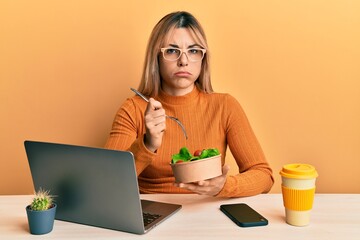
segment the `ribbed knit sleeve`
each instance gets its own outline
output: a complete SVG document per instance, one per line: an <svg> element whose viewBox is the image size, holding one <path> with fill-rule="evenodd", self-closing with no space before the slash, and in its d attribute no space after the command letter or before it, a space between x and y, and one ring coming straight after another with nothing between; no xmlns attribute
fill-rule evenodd
<svg viewBox="0 0 360 240"><path fill-rule="evenodd" d="M105 147L110 149L131 151L135 158L135 163L138 176L153 160L156 156L156 154L150 151L145 147L144 142L144 130L143 111L140 109L144 109L147 106L141 102L137 103L132 99L127 99L116 114L110 134Z"/></svg>
<svg viewBox="0 0 360 240"><path fill-rule="evenodd" d="M230 150L239 168L239 174L232 176L228 176L224 188L218 195L222 197L235 196L249 196L267 192L270 190L274 182L271 169L266 160L265 156L259 143L242 108L235 98L227 94L224 106L223 122L227 124L225 125L227 140Z"/></svg>

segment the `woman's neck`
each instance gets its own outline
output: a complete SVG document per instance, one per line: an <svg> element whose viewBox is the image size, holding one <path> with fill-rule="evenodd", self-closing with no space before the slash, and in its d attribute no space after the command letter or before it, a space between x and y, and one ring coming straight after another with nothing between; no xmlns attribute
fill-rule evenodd
<svg viewBox="0 0 360 240"><path fill-rule="evenodd" d="M194 84L184 88L170 88L165 86L161 86L162 90L167 94L173 96L183 96L193 91L195 84Z"/></svg>
<svg viewBox="0 0 360 240"><path fill-rule="evenodd" d="M166 92L162 89L161 88L158 97L160 101L160 102L165 103L178 105L191 103L199 94L201 92L196 88L198 87L194 87L190 92L184 95L178 96L171 95Z"/></svg>

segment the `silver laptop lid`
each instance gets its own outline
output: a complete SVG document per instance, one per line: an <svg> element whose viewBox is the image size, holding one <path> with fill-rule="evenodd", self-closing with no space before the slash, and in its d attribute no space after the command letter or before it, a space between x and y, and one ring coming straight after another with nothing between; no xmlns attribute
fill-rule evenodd
<svg viewBox="0 0 360 240"><path fill-rule="evenodd" d="M140 234L144 233L144 229L139 191L133 155L129 152L69 145L29 141L25 141L25 146L31 172L35 189L43 188L50 191L51 194L56 196L55 201L58 206L57 208L56 219L106 228Z"/></svg>

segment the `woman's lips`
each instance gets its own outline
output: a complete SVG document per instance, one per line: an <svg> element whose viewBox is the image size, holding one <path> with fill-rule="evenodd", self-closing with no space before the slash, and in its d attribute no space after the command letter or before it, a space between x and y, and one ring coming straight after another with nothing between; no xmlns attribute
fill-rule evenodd
<svg viewBox="0 0 360 240"><path fill-rule="evenodd" d="M186 77L191 75L191 73L184 71L178 71L180 72L176 72L175 75L177 76Z"/></svg>

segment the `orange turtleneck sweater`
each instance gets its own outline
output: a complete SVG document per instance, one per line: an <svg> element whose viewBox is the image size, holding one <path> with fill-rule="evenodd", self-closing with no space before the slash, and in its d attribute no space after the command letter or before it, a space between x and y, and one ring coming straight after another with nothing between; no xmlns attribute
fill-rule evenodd
<svg viewBox="0 0 360 240"><path fill-rule="evenodd" d="M170 165L171 156L179 152L180 148L185 146L192 152L198 149L211 148L218 148L222 155L222 161L224 165L226 154L226 148L229 147L239 168L239 173L233 176L228 175L224 187L217 196L222 197L234 197L249 196L267 192L271 189L274 182L271 169L255 136L244 112L237 100L228 94L213 93L207 94L200 91L195 87L191 93L183 96L171 96L161 91L156 99L162 103L167 115L177 117L184 125L188 135L187 141L180 127L173 120L166 119L166 128L161 146L156 153L147 150L144 144L145 125L144 120L144 113L147 104L144 100L137 96L127 99L120 108L115 117L110 135L105 147L110 149L125 150L131 151L134 155L140 191L142 193L190 193L189 191L173 186L174 179Z"/></svg>

